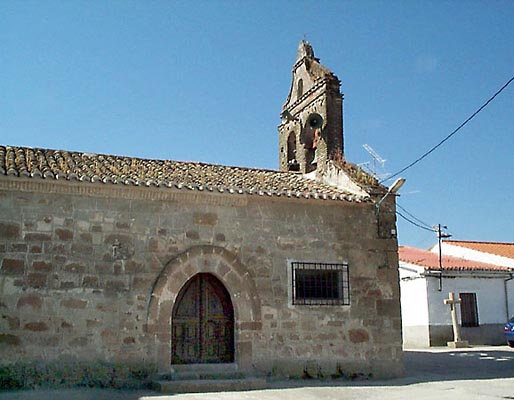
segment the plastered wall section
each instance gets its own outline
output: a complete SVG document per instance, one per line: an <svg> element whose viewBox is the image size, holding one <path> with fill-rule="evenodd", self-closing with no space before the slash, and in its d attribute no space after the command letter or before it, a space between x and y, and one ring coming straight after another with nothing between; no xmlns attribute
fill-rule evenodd
<svg viewBox="0 0 514 400"><path fill-rule="evenodd" d="M449 292L454 292L456 297L460 293L476 293L479 323L484 324L504 323L506 316L505 294L504 277L493 278L464 277L462 278L443 278L442 290L438 291L438 283L436 279L429 280L428 288L430 297L429 304L430 323L433 325L451 325L451 318L450 307L444 303L444 299L448 298ZM458 320L461 321L460 307L457 307L457 312Z"/></svg>
<svg viewBox="0 0 514 400"><path fill-rule="evenodd" d="M506 295L512 297L505 285L505 276L501 275L495 278L491 277L443 277L441 292L437 279L427 279L431 345L440 345L453 340L453 334L450 307L444 303L444 299L448 298L450 292L454 292L456 297L461 293L476 293L479 327L462 327L462 338L473 344L485 344L496 345L504 343L503 334L503 327L507 318L506 301ZM461 313L460 306L456 308L459 324L461 321ZM512 310L510 304L508 310Z"/></svg>
<svg viewBox="0 0 514 400"><path fill-rule="evenodd" d="M156 188L121 188L100 184L35 182L18 178L0 180L0 358L3 365L22 360L98 360L133 363L156 364L162 372L169 368L171 345L171 313L176 295L184 283L197 272L211 272L225 284L231 295L235 312L236 363L243 369L261 373L301 374L306 367L329 374L338 368L350 372L372 373L376 376L398 376L402 371L401 327L396 238L378 238L373 204L344 202L169 190ZM287 268L290 260L349 263L351 306L292 306L288 293L291 284ZM394 219L383 218L394 226Z"/></svg>
<svg viewBox="0 0 514 400"><path fill-rule="evenodd" d="M400 262L400 281L401 303L403 344L407 348L430 347L429 328L429 317L427 288L427 280L419 274L423 271L421 267L406 263Z"/></svg>

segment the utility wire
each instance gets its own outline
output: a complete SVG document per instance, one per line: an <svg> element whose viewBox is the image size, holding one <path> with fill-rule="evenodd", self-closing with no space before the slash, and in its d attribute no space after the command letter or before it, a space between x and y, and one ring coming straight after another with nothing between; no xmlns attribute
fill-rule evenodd
<svg viewBox="0 0 514 400"><path fill-rule="evenodd" d="M382 183L395 177L399 175L416 164L421 161L433 152L448 140L470 121L490 103L498 95L514 80L514 75L510 80L505 83L495 94L491 97L478 109L469 117L452 132L436 145L417 159L396 173L381 181L378 183Z"/></svg>
<svg viewBox="0 0 514 400"><path fill-rule="evenodd" d="M399 204L397 202L396 206L401 209L401 210L412 218L419 223L423 225L427 228L432 228L432 230L433 230L432 226L421 220L415 216Z"/></svg>
<svg viewBox="0 0 514 400"><path fill-rule="evenodd" d="M398 211L395 212L402 218L413 225L416 226L421 229L432 232L435 232L435 230L431 228L428 228L411 220Z"/></svg>

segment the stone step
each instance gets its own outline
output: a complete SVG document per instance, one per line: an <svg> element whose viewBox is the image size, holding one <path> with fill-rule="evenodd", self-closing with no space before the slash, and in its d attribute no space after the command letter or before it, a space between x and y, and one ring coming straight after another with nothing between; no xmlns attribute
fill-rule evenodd
<svg viewBox="0 0 514 400"><path fill-rule="evenodd" d="M211 392L252 390L263 389L267 387L267 383L265 379L252 377L248 377L238 369L237 363L218 363L216 364L189 364L171 365L170 373L161 375L155 378L152 382L153 389L160 392L169 394L178 393L188 393Z"/></svg>
<svg viewBox="0 0 514 400"><path fill-rule="evenodd" d="M220 392L229 391L242 391L263 389L267 388L267 383L265 379L259 378L240 378L238 379L204 379L182 380L159 380L152 382L152 388L159 392L168 394L185 393Z"/></svg>
<svg viewBox="0 0 514 400"><path fill-rule="evenodd" d="M244 374L238 371L237 363L225 363L221 364L191 364L171 365L170 373L159 376L161 380L183 380L206 379L237 379L244 378Z"/></svg>
<svg viewBox="0 0 514 400"><path fill-rule="evenodd" d="M246 377L243 373L235 371L233 372L229 371L221 372L199 371L186 371L182 372L176 372L172 374L165 377L165 380L171 380L175 381L182 380L198 380L221 379L240 379Z"/></svg>
<svg viewBox="0 0 514 400"><path fill-rule="evenodd" d="M172 373L184 372L197 371L216 373L217 372L228 372L226 371L234 372L238 371L238 367L236 363L207 363L203 364L172 364L171 369Z"/></svg>

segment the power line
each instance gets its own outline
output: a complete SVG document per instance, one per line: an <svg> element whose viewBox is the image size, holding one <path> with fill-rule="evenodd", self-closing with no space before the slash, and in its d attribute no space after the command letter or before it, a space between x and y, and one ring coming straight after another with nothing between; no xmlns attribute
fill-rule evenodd
<svg viewBox="0 0 514 400"><path fill-rule="evenodd" d="M397 203L396 206L399 208L408 215L419 223L423 225L428 228L432 228L433 227L429 224L421 220L415 216L403 207Z"/></svg>
<svg viewBox="0 0 514 400"><path fill-rule="evenodd" d="M399 175L416 164L421 161L433 152L448 140L470 121L488 105L498 95L514 80L514 75L510 80L505 83L495 94L491 97L478 109L469 117L452 132L436 145L417 159L396 173L381 181L380 184L395 177Z"/></svg>
<svg viewBox="0 0 514 400"><path fill-rule="evenodd" d="M423 226L411 220L398 211L395 212L402 218L413 225L416 226L421 229L432 232L435 232L434 229Z"/></svg>

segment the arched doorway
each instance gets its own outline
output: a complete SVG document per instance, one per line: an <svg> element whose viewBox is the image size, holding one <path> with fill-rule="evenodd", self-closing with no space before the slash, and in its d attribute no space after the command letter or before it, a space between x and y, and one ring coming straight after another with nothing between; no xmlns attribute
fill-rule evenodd
<svg viewBox="0 0 514 400"><path fill-rule="evenodd" d="M178 294L172 313L172 352L171 359L173 364L200 363L225 363L234 361L234 312L229 293L224 286L214 275L207 273L199 273L191 278L183 287Z"/></svg>

